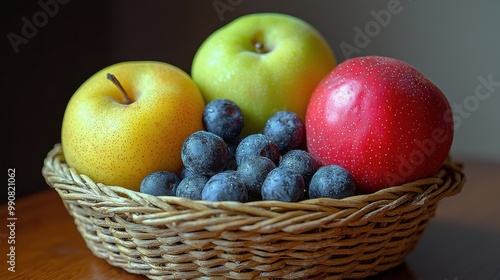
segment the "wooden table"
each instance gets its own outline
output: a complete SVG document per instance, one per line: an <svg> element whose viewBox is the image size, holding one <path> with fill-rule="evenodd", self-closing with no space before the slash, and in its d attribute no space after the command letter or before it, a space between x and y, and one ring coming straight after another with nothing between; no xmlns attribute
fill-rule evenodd
<svg viewBox="0 0 500 280"><path fill-rule="evenodd" d="M438 207L437 216L433 218L414 252L410 254L404 264L371 279L446 279L451 280L474 279L500 279L500 163L491 163L464 159L467 182L461 194L442 200ZM130 274L119 268L110 266L105 261L93 256L77 231L72 219L66 211L57 193L47 187L47 190L16 201L15 241L16 251L15 272L10 272L8 262L9 247L7 243L10 231L6 226L1 226L0 235L2 259L1 263L0 279L104 279L108 280L147 279L142 276ZM0 207L1 221L8 226L7 213L7 204Z"/></svg>

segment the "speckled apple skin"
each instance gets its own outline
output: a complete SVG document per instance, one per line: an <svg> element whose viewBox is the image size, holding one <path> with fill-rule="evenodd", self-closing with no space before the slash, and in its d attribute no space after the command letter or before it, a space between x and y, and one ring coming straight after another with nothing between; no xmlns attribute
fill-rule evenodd
<svg viewBox="0 0 500 280"><path fill-rule="evenodd" d="M407 63L396 59L376 56L369 56L346 60L337 66L320 82L312 95L307 109L306 118L307 145L309 152L323 164L339 164L352 173L360 193L370 193L391 186L434 175L445 161L449 153L453 138L453 121L450 117L450 105L441 90L428 79Z"/></svg>
<svg viewBox="0 0 500 280"><path fill-rule="evenodd" d="M135 190L139 190L140 183L145 176L154 171L165 170L179 174L182 167L180 152L184 141L190 133L203 129L202 114L204 107L204 101L197 87L188 75L178 68L167 63L148 61L124 62L112 65L100 71L88 79L74 94L68 104L63 118L61 139L64 157L69 166L75 168L77 172L88 176L95 181L109 185L116 185ZM107 73L114 74L135 102L125 105L123 96L115 85L105 77Z"/></svg>

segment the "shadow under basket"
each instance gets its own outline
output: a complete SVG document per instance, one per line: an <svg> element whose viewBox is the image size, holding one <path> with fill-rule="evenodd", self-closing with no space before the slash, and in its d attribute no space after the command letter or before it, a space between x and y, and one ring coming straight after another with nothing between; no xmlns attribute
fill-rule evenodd
<svg viewBox="0 0 500 280"><path fill-rule="evenodd" d="M64 162L61 145L57 144L47 155L42 172L48 184L57 191L88 247L94 255L105 260L110 264L132 273L145 275L151 279L191 279L195 278L226 279L328 279L361 278L382 272L401 264L414 248L436 210L437 204L442 198L458 194L466 180L461 166L448 160L436 175L399 186L388 188L369 195L359 195L339 200L326 198L305 200L297 203L262 201L244 203L234 202L207 202L175 197L157 197L133 191L117 186L108 186L93 181L88 177L78 173Z"/></svg>

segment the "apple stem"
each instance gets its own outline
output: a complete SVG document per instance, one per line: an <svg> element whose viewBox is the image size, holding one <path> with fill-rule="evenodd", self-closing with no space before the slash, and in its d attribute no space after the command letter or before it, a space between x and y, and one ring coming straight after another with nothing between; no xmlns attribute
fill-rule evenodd
<svg viewBox="0 0 500 280"><path fill-rule="evenodd" d="M263 43L259 41L257 41L258 42L255 42L254 46L256 51L258 52L256 53L265 53L266 51L266 50Z"/></svg>
<svg viewBox="0 0 500 280"><path fill-rule="evenodd" d="M119 89L123 96L126 104L130 104L134 102L133 101L129 96L117 78L113 74L107 73L107 79L109 80Z"/></svg>

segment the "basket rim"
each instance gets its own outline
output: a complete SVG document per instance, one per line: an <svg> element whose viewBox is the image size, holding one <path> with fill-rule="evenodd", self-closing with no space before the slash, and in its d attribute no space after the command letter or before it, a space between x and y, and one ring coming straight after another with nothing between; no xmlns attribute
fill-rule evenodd
<svg viewBox="0 0 500 280"><path fill-rule="evenodd" d="M170 196L155 196L128 189L121 186L107 185L94 181L87 175L78 173L74 168L69 166L64 160L61 143L57 143L48 153L44 161L44 165L42 169L42 174L50 187L57 190L62 199L78 199L78 195L72 198L71 193L81 192L91 196L107 196L125 198L156 206L160 202L176 205L183 205L188 204L192 207L198 205L202 208L210 208L231 209L248 206L248 207L297 209L314 210L310 208L326 206L360 208L377 201L392 201L400 199L401 194L409 192L415 193L422 198L426 196L437 196L441 198L459 194L466 180L463 170L463 164L453 161L449 158L435 175L425 178L418 179L401 185L385 188L369 194L359 194L341 199L325 198L306 199L296 202L268 201L253 201L249 202L223 201L217 202L197 200L193 200L186 198ZM448 184L443 180L451 177L454 182Z"/></svg>

